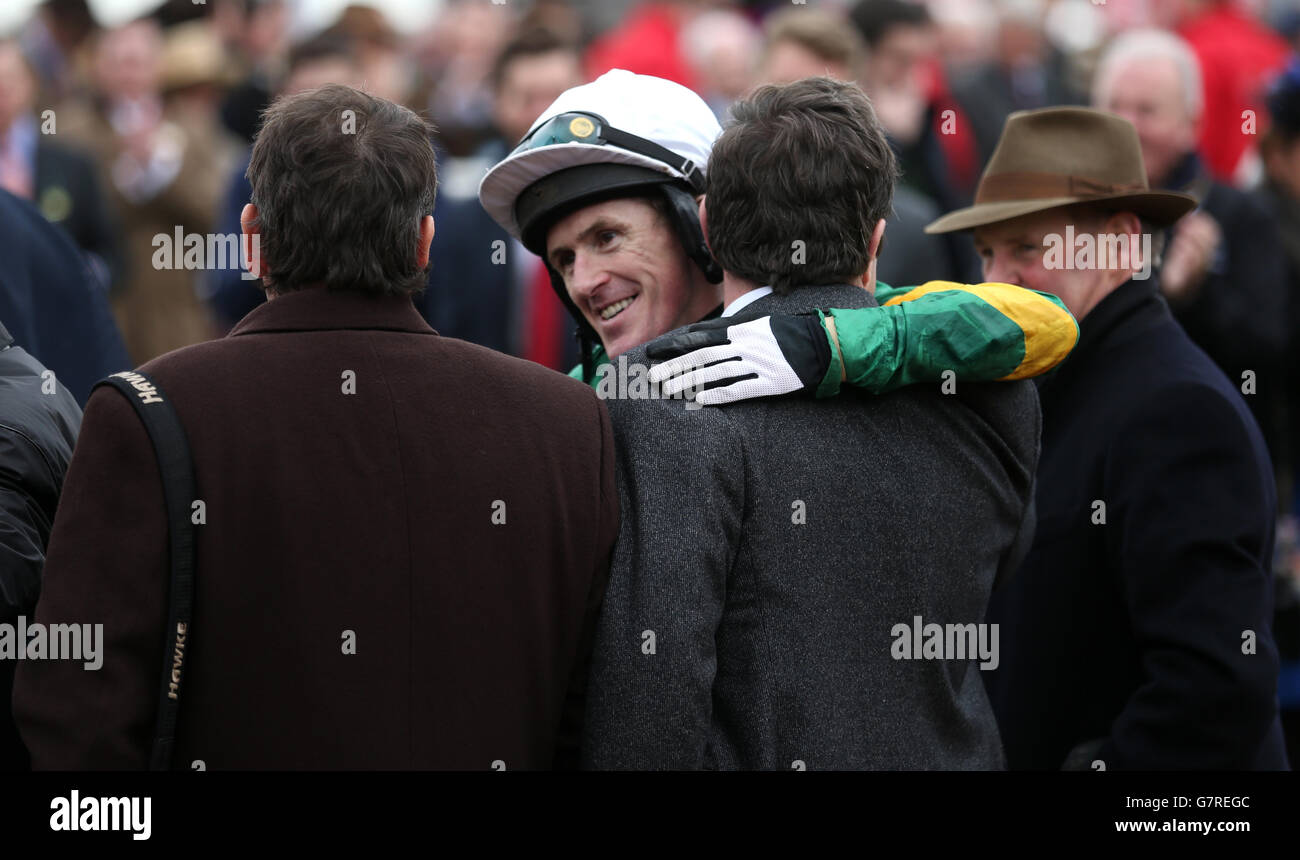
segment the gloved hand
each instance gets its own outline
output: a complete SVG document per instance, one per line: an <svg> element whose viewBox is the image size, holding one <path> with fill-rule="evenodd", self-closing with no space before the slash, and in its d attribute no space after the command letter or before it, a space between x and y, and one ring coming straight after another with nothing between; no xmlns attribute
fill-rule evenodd
<svg viewBox="0 0 1300 860"><path fill-rule="evenodd" d="M824 379L834 357L829 337L822 324L820 312L795 315L766 316L743 321L725 317L692 325L684 332L651 344L647 349L648 359L664 362L650 368L650 382L660 385L662 396L672 396L684 391L696 391L695 401L702 405L720 405L750 398L776 396L807 389L816 390Z"/></svg>

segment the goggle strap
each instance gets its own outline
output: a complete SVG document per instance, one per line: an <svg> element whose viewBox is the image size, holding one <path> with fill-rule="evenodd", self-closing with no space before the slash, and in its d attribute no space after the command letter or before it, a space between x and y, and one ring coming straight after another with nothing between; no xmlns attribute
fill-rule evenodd
<svg viewBox="0 0 1300 860"><path fill-rule="evenodd" d="M588 117L599 123L600 139L624 149L643 155L675 168L682 173L696 194L703 194L705 190L703 175L693 161L645 138L614 128L599 114L582 111L572 111L556 115L527 134L520 142L514 152L524 151L531 139L544 129L563 120L576 116Z"/></svg>
<svg viewBox="0 0 1300 860"><path fill-rule="evenodd" d="M602 136L606 141L622 148L654 159L679 170L697 194L704 193L704 183L697 166L690 160L654 142L603 124L602 129Z"/></svg>

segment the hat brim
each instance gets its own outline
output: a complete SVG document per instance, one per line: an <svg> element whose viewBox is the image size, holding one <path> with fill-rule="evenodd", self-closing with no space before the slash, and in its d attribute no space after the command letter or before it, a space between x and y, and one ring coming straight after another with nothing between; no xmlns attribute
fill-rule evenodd
<svg viewBox="0 0 1300 860"><path fill-rule="evenodd" d="M569 167L544 177L531 184L521 192L514 208L514 215L519 227L519 238L527 249L541 257L546 257L547 234L551 226L574 211L603 201L640 194L649 189L678 181L668 174L640 166L603 162Z"/></svg>
<svg viewBox="0 0 1300 860"><path fill-rule="evenodd" d="M1026 215L1083 203L1123 203L1116 210L1130 211L1159 226L1166 226L1173 223L1200 204L1192 195L1174 192L1153 191L1151 192L1128 193L1095 197L1065 197L1004 201L978 204L951 212L928 224L923 231L928 234L939 234L968 230L1014 219Z"/></svg>
<svg viewBox="0 0 1300 860"><path fill-rule="evenodd" d="M684 178L665 163L617 147L576 143L565 143L548 146L513 154L491 168L480 183L479 198L487 213L513 237L521 239L521 228L516 218L515 204L521 193L538 180L566 169L583 165L602 164L620 164L646 168L664 175L666 179Z"/></svg>

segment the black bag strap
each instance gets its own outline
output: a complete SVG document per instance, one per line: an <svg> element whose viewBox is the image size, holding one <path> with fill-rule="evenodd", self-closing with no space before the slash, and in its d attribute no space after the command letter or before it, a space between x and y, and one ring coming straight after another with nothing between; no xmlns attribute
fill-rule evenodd
<svg viewBox="0 0 1300 860"><path fill-rule="evenodd" d="M162 482L168 526L170 573L168 617L155 731L150 760L151 770L167 770L171 765L184 665L190 639L194 592L195 534L190 508L197 496L191 452L184 429L172 405L155 382L139 371L126 371L112 375L97 383L95 387L107 385L118 389L135 408L152 441Z"/></svg>

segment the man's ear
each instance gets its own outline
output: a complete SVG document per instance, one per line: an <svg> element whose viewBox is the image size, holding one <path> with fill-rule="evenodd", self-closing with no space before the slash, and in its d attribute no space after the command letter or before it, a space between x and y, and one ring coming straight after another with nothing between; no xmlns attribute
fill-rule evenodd
<svg viewBox="0 0 1300 860"><path fill-rule="evenodd" d="M1142 228L1142 224L1141 220L1135 213L1129 212L1120 213L1120 230L1124 232L1137 234L1141 232Z"/></svg>
<svg viewBox="0 0 1300 860"><path fill-rule="evenodd" d="M435 231L435 224L432 215L427 215L421 220L417 245L417 268L422 269L428 266L430 255L430 247Z"/></svg>
<svg viewBox="0 0 1300 860"><path fill-rule="evenodd" d="M254 204L250 203L244 206L241 212L240 220L244 260L250 273L257 278L262 278L266 269L260 251L261 240L260 233L259 211Z"/></svg>
<svg viewBox="0 0 1300 860"><path fill-rule="evenodd" d="M867 271L863 274L860 284L863 288L874 293L876 285L877 257L882 245L886 222L882 217L875 225L869 243L870 262Z"/></svg>
<svg viewBox="0 0 1300 860"><path fill-rule="evenodd" d="M1135 264L1135 270L1153 265L1154 261L1142 259L1143 244L1142 239L1143 225L1140 218L1133 212L1119 211L1105 216L1100 229L1102 235L1124 237L1129 244L1128 259ZM1116 284L1128 279L1130 272L1118 270L1117 261L1110 261L1116 267ZM1149 240L1144 247L1149 247Z"/></svg>
<svg viewBox="0 0 1300 860"><path fill-rule="evenodd" d="M706 195L701 195L698 200L699 206L699 219L704 240L711 254L713 249L709 246L707 218L706 209Z"/></svg>
<svg viewBox="0 0 1300 860"><path fill-rule="evenodd" d="M885 230L886 224L885 219L881 218L878 221L873 230L869 245L869 254L873 261L877 258Z"/></svg>

